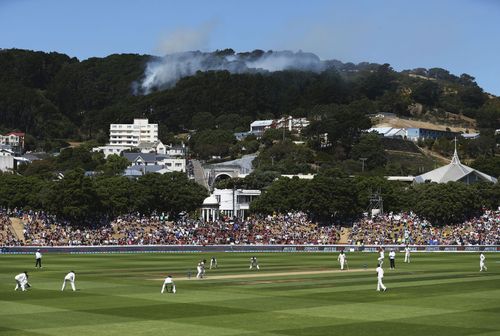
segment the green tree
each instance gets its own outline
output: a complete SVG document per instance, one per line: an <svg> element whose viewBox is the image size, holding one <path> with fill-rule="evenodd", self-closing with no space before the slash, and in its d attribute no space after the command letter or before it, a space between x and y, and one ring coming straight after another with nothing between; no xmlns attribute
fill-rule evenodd
<svg viewBox="0 0 500 336"><path fill-rule="evenodd" d="M113 176L122 174L125 169L129 166L130 162L124 157L114 154L107 157L106 162L102 166L102 170L104 175L109 176Z"/></svg>
<svg viewBox="0 0 500 336"><path fill-rule="evenodd" d="M215 122L214 116L211 113L207 112L198 112L192 117L192 121L191 124L193 129L201 131L201 130L205 130L214 128Z"/></svg>
<svg viewBox="0 0 500 336"><path fill-rule="evenodd" d="M362 135L358 143L354 145L352 149L351 156L354 160L366 159L365 165L365 169L372 169L378 167L384 166L386 164L387 160L383 146L380 137L376 134L371 133Z"/></svg>
<svg viewBox="0 0 500 336"><path fill-rule="evenodd" d="M414 212L420 216L429 220L435 225L444 225L458 223L481 213L483 201L478 192L474 187L458 182L450 182L446 184L438 184L434 183L417 185L411 190L411 194L408 200L407 209Z"/></svg>
<svg viewBox="0 0 500 336"><path fill-rule="evenodd" d="M434 82L429 80L425 80L413 90L411 97L417 102L427 106L433 107L439 102L441 94L441 89L439 85Z"/></svg>
<svg viewBox="0 0 500 336"><path fill-rule="evenodd" d="M94 188L93 181L90 177L85 177L83 169L75 169L67 172L61 180L53 183L49 192L46 201L42 206L51 213L58 215L61 218L76 222L84 222L92 218L98 216L101 206L100 200Z"/></svg>

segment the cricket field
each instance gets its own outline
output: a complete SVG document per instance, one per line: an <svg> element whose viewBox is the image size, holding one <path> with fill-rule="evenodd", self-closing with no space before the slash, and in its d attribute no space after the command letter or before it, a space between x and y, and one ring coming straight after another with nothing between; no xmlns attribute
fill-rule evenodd
<svg viewBox="0 0 500 336"><path fill-rule="evenodd" d="M479 272L479 253L412 253L412 264L403 264L402 252L397 255L396 270L390 270L388 257L384 263L386 292L376 292L376 270L377 253L348 253L349 270L338 271L337 253L215 253L220 266L215 270L206 269L206 279L196 279L196 264L201 259L211 260L212 254L179 253L97 254L43 254L44 268L34 269L34 255L0 255L0 335L232 335L309 335L368 335L372 336L453 335L500 336L500 253L486 253L487 272ZM23 271L28 271L31 287L27 292L15 291L14 276ZM163 278L169 274L173 275L177 290L177 294L160 294ZM76 272L76 293L69 286L61 293L63 277L70 269ZM260 270L249 270L249 259L253 254L258 258Z"/></svg>

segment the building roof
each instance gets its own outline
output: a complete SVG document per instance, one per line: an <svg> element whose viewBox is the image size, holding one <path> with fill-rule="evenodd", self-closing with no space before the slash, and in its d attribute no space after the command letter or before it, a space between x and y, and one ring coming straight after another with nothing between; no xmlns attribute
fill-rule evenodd
<svg viewBox="0 0 500 336"><path fill-rule="evenodd" d="M415 183L424 183L428 181L432 182L441 183L445 183L453 181L459 181L465 179L469 176L475 175L477 179L488 182L497 183L497 179L493 177L465 165L460 162L457 152L455 147L455 151L451 161L449 164L426 173L415 177Z"/></svg>
<svg viewBox="0 0 500 336"><path fill-rule="evenodd" d="M5 135L9 136L8 135L24 136L25 136L25 133L23 132L11 132Z"/></svg>
<svg viewBox="0 0 500 336"><path fill-rule="evenodd" d="M474 139L479 137L481 135L478 133L464 133L460 134L460 136L466 139Z"/></svg>
<svg viewBox="0 0 500 336"><path fill-rule="evenodd" d="M129 167L128 166L127 170L134 170L142 172L143 174L146 173L154 173L158 172L162 169L165 168L161 165L133 165Z"/></svg>
<svg viewBox="0 0 500 336"><path fill-rule="evenodd" d="M152 142L144 141L139 143L136 147L140 149L149 149L149 148L153 149L157 147L159 144L163 145L160 140Z"/></svg>
<svg viewBox="0 0 500 336"><path fill-rule="evenodd" d="M273 124L274 120L257 120L253 122L252 122L250 126L253 127L262 127L269 126Z"/></svg>
<svg viewBox="0 0 500 336"><path fill-rule="evenodd" d="M137 161L139 157L145 162L156 162L156 158L157 154L155 153L122 153L123 157L124 157L131 162L133 162Z"/></svg>
<svg viewBox="0 0 500 336"><path fill-rule="evenodd" d="M206 198L203 202L203 205L219 205L219 203L214 195L210 195L210 196Z"/></svg>

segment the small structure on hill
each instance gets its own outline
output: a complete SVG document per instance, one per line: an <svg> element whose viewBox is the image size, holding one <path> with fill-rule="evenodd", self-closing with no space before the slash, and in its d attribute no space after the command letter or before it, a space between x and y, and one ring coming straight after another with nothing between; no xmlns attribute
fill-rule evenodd
<svg viewBox="0 0 500 336"><path fill-rule="evenodd" d="M497 183L497 178L488 175L465 165L460 162L456 148L456 140L454 154L449 164L426 173L415 177L414 183L424 183L428 182L445 183L453 181L457 181L470 184L481 182L486 182Z"/></svg>

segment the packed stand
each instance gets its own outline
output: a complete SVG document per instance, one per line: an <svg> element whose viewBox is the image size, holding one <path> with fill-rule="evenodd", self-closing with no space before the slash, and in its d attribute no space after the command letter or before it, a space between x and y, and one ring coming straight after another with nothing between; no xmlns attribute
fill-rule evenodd
<svg viewBox="0 0 500 336"><path fill-rule="evenodd" d="M349 239L350 244L378 245L393 244L438 245L500 245L500 211L496 211L486 210L483 215L460 224L452 225L446 225L441 227L433 226L427 220L420 218L413 213L404 213L396 214L390 213L380 216L370 217L366 217L354 223Z"/></svg>
<svg viewBox="0 0 500 336"><path fill-rule="evenodd" d="M253 244L257 245L278 244L314 244L339 244L341 228L337 226L321 226L309 220L306 214L300 212L281 215L252 217L244 221L219 221L207 223L185 217L174 222L166 220L162 215L143 216L139 214L121 216L112 221L93 221L81 227L71 225L43 212L5 211L0 211L0 245L75 246L84 245L198 245ZM483 215L460 224L441 227L434 227L427 221L418 217L414 213L388 214L371 218L366 217L354 223L347 244L377 245L396 244L437 245L500 245L500 211L485 211ZM23 237L17 237L13 231L10 217L19 218L24 225Z"/></svg>
<svg viewBox="0 0 500 336"><path fill-rule="evenodd" d="M17 245L18 240L12 228L12 224L9 216L6 212L2 211L0 213L0 245Z"/></svg>

